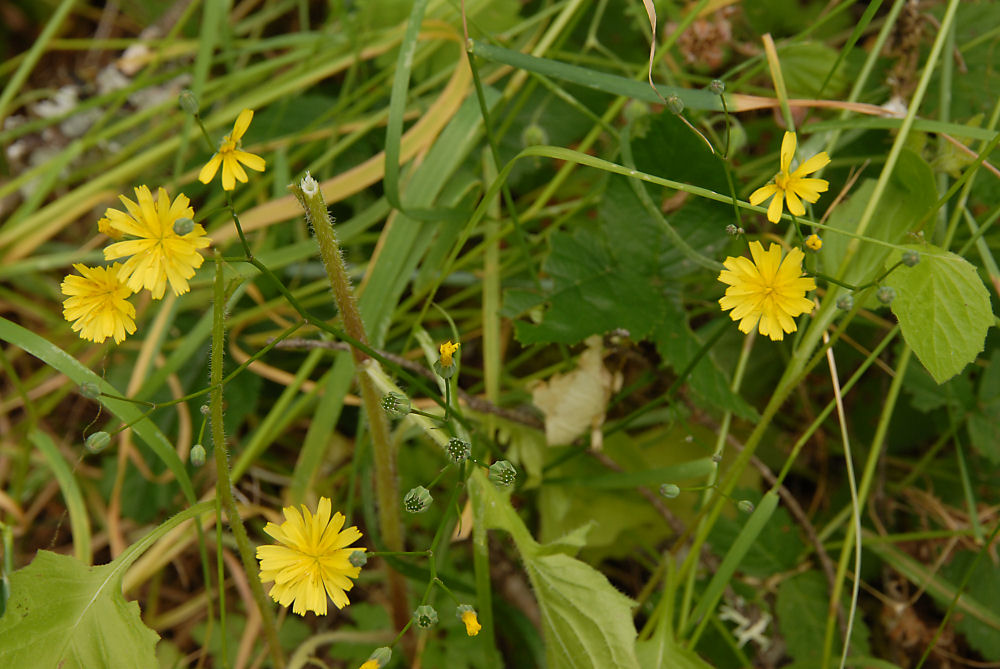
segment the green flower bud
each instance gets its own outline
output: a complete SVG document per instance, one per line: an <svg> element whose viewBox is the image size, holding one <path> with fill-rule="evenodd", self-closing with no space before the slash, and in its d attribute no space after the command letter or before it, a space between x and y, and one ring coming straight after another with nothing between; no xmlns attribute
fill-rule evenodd
<svg viewBox="0 0 1000 669"><path fill-rule="evenodd" d="M189 455L189 462L196 467L200 467L204 465L206 461L206 450L202 444L195 444L192 448Z"/></svg>
<svg viewBox="0 0 1000 669"><path fill-rule="evenodd" d="M403 504L405 510L410 513L421 513L427 510L433 501L433 497L427 489L422 486L417 486L406 493L404 497Z"/></svg>
<svg viewBox="0 0 1000 669"><path fill-rule="evenodd" d="M920 255L919 252L912 250L906 250L902 255L902 261L904 265L908 267L912 267L919 263L920 259Z"/></svg>
<svg viewBox="0 0 1000 669"><path fill-rule="evenodd" d="M204 403L206 404L201 405L199 409L201 414L207 416L210 412L210 406L208 403Z"/></svg>
<svg viewBox="0 0 1000 669"><path fill-rule="evenodd" d="M727 234L734 237L744 234L744 229L733 224L728 224L725 229Z"/></svg>
<svg viewBox="0 0 1000 669"><path fill-rule="evenodd" d="M181 109L189 114L196 115L199 110L199 101L192 91L188 89L183 89L178 97L178 104Z"/></svg>
<svg viewBox="0 0 1000 669"><path fill-rule="evenodd" d="M849 311L853 309L854 303L854 299L852 294L845 294L838 299L836 305L838 309L845 311Z"/></svg>
<svg viewBox="0 0 1000 669"><path fill-rule="evenodd" d="M673 484L665 484L660 485L659 491L662 496L666 498L671 499L676 498L680 493L680 489L677 485Z"/></svg>
<svg viewBox="0 0 1000 669"><path fill-rule="evenodd" d="M549 136L546 130L542 127L533 123L525 128L521 135L522 146L526 147L546 145L549 144Z"/></svg>
<svg viewBox="0 0 1000 669"><path fill-rule="evenodd" d="M428 605L423 605L414 610L413 617L416 626L422 629L429 629L438 623L438 615L435 609Z"/></svg>
<svg viewBox="0 0 1000 669"><path fill-rule="evenodd" d="M489 468L488 478L493 484L499 487L510 487L516 482L517 472L515 468L509 461L503 460L499 460L491 465Z"/></svg>
<svg viewBox="0 0 1000 669"><path fill-rule="evenodd" d="M649 105L642 101L633 99L627 103L623 111L626 122L634 122L649 115L650 111Z"/></svg>
<svg viewBox="0 0 1000 669"><path fill-rule="evenodd" d="M716 95L722 95L725 90L725 83L719 79L715 79L710 82L708 88L710 92Z"/></svg>
<svg viewBox="0 0 1000 669"><path fill-rule="evenodd" d="M99 453L105 449L110 443L110 435L104 431L98 431L88 436L85 441L85 448L92 453Z"/></svg>
<svg viewBox="0 0 1000 669"><path fill-rule="evenodd" d="M677 115L681 114L683 111L685 106L683 101L676 95L672 95L667 98L667 106L669 110L673 113Z"/></svg>
<svg viewBox="0 0 1000 669"><path fill-rule="evenodd" d="M380 402L381 407L390 418L402 418L409 414L411 409L411 403L408 397L394 392L390 392L383 396Z"/></svg>
<svg viewBox="0 0 1000 669"><path fill-rule="evenodd" d="M367 564L368 558L366 551L356 550L349 555L348 562L355 567L363 567Z"/></svg>
<svg viewBox="0 0 1000 669"><path fill-rule="evenodd" d="M79 393L84 397L88 399L95 400L99 398L101 394L100 388L97 384L90 382L85 382L79 386Z"/></svg>
<svg viewBox="0 0 1000 669"><path fill-rule="evenodd" d="M892 287L886 286L881 286L876 293L877 298L882 304L889 305L896 298L896 292Z"/></svg>
<svg viewBox="0 0 1000 669"><path fill-rule="evenodd" d="M368 659L375 661L380 669L383 667L387 666L392 656L391 648L383 646L374 650Z"/></svg>
<svg viewBox="0 0 1000 669"><path fill-rule="evenodd" d="M742 512L748 514L752 514L755 508L753 503L748 500L740 500L737 504L737 508Z"/></svg>
<svg viewBox="0 0 1000 669"><path fill-rule="evenodd" d="M467 442L457 437L452 437L448 442L446 449L450 458L456 463L460 463L466 460L470 454L470 444Z"/></svg>
<svg viewBox="0 0 1000 669"><path fill-rule="evenodd" d="M176 234L182 236L186 235L192 232L194 228L194 222L192 219L184 217L176 220L173 225L173 229Z"/></svg>

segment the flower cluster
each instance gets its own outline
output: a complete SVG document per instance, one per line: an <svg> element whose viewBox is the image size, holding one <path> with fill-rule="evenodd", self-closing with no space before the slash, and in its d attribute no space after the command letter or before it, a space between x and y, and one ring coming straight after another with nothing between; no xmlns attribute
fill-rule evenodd
<svg viewBox="0 0 1000 669"><path fill-rule="evenodd" d="M159 188L155 199L149 187L141 185L134 189L135 200L120 195L122 209L109 208L98 222L98 231L114 241L103 250L106 261L122 260L105 267L91 267L81 264L73 265L79 275L68 275L60 286L65 296L63 316L83 338L100 344L111 336L118 344L135 331L136 308L127 300L131 295L148 289L153 299L162 299L168 284L176 296L189 292L189 280L205 260L200 251L210 244L203 226L193 222L194 211L188 198L182 193L172 200L165 188ZM235 181L247 182L247 176L240 163L258 171L264 170L265 161L256 155L240 150L240 140L248 128L253 115L252 110L244 110L236 120L232 133L224 137L217 152L202 169L199 178L205 183L211 181L221 164L223 189L234 189Z"/></svg>
<svg viewBox="0 0 1000 669"><path fill-rule="evenodd" d="M803 250L793 247L784 257L780 245L771 244L766 252L759 241L748 244L752 260L744 257L727 257L717 280L729 286L719 303L723 311L731 310L730 317L739 323L739 330L748 334L756 328L759 333L775 341L783 340L785 333L795 332L797 328L794 318L812 311L814 304L805 294L816 288L814 278L803 276ZM814 204L829 187L827 180L805 177L826 166L831 160L824 151L802 162L794 171L790 171L797 144L795 132L785 132L781 146L778 172L771 183L756 190L749 197L750 204L757 206L770 198L767 219L774 224L780 222L785 202L792 216L804 216L803 200ZM813 252L820 252L823 240L814 232L803 240L803 246Z"/></svg>

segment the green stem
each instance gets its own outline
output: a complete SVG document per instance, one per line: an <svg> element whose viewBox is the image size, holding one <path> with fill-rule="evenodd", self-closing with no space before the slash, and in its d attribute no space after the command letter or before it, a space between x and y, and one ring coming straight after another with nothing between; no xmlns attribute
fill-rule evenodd
<svg viewBox="0 0 1000 669"><path fill-rule="evenodd" d="M233 496L223 422L223 397L222 374L224 354L224 322L225 298L223 264L216 261L212 339L210 362L210 381L212 388L210 403L211 426L217 473L217 495L225 512L239 551L252 593L259 609L266 638L276 667L284 668L284 659L277 633L273 611L259 577L256 561ZM220 580L220 601L222 596Z"/></svg>
<svg viewBox="0 0 1000 669"><path fill-rule="evenodd" d="M361 372L361 365L368 356L360 347L352 345L351 352L359 372L358 377L364 410L367 417L372 440L380 530L384 544L392 551L403 550L403 528L399 513L400 501L395 459L391 444L387 419L380 406L381 395L369 375ZM300 184L291 185L290 189L299 201L314 232L331 287L346 332L355 341L368 345L366 331L326 205L317 181L307 174ZM405 580L399 572L388 567L387 575L394 625L402 628L410 618Z"/></svg>

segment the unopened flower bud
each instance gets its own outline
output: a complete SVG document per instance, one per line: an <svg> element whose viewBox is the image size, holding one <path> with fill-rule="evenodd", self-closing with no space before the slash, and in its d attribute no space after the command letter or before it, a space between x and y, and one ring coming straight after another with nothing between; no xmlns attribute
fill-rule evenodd
<svg viewBox="0 0 1000 669"><path fill-rule="evenodd" d="M753 503L748 500L740 500L737 504L737 508L742 512L748 514L752 514L755 508Z"/></svg>
<svg viewBox="0 0 1000 669"><path fill-rule="evenodd" d="M546 130L538 124L532 123L525 128L521 135L522 146L526 147L546 145L549 144L549 136Z"/></svg>
<svg viewBox="0 0 1000 669"><path fill-rule="evenodd" d="M814 252L818 252L823 246L823 242L821 238L816 234L810 234L805 240L805 246L810 250Z"/></svg>
<svg viewBox="0 0 1000 669"><path fill-rule="evenodd" d="M85 448L92 453L99 453L105 449L110 443L110 435L104 431L98 431L88 436L85 441Z"/></svg>
<svg viewBox="0 0 1000 669"><path fill-rule="evenodd" d="M708 87L709 91L716 95L722 95L725 90L725 83L721 80L715 79L710 82Z"/></svg>
<svg viewBox="0 0 1000 669"><path fill-rule="evenodd" d="M411 409L411 401L405 396L394 392L390 392L383 396L380 403L382 409L392 418L402 418L409 414Z"/></svg>
<svg viewBox="0 0 1000 669"><path fill-rule="evenodd" d="M499 460L489 467L488 479L495 485L501 487L510 487L515 483L517 475L516 469L509 461L503 460Z"/></svg>
<svg viewBox="0 0 1000 669"><path fill-rule="evenodd" d="M675 484L665 484L660 485L659 491L662 496L666 498L671 499L676 498L680 493L680 488Z"/></svg>
<svg viewBox="0 0 1000 669"><path fill-rule="evenodd" d="M422 629L429 629L438 623L438 615L435 609L428 605L422 605L415 610L413 616L414 621L417 626Z"/></svg>
<svg viewBox="0 0 1000 669"><path fill-rule="evenodd" d="M633 122L649 115L650 111L649 105L642 101L633 99L627 103L623 111L626 122Z"/></svg>
<svg viewBox="0 0 1000 669"><path fill-rule="evenodd" d="M482 627L478 620L477 614L473 606L466 604L460 604L456 610L456 616L466 625L466 631L468 636L477 636Z"/></svg>
<svg viewBox="0 0 1000 669"><path fill-rule="evenodd" d="M194 222L192 219L184 217L176 220L173 225L174 233L180 236L186 235L192 232L194 228Z"/></svg>
<svg viewBox="0 0 1000 669"><path fill-rule="evenodd" d="M208 415L210 412L210 405L207 403L200 405L199 410L202 415Z"/></svg>
<svg viewBox="0 0 1000 669"><path fill-rule="evenodd" d="M446 449L449 456L455 463L460 463L466 460L470 454L470 444L458 437L453 437L447 442Z"/></svg>
<svg viewBox="0 0 1000 669"><path fill-rule="evenodd" d="M852 294L846 294L838 298L836 305L838 309L845 311L849 311L853 309L854 303L854 299Z"/></svg>
<svg viewBox="0 0 1000 669"><path fill-rule="evenodd" d="M912 267L920 262L920 256L919 252L912 250L906 250L902 255L901 259L904 265L908 267Z"/></svg>
<svg viewBox="0 0 1000 669"><path fill-rule="evenodd" d="M421 486L417 486L406 493L404 497L403 504L405 510L410 513L421 513L427 510L433 501L433 498L428 490Z"/></svg>
<svg viewBox="0 0 1000 669"><path fill-rule="evenodd" d="M734 237L740 234L741 229L734 224L728 224L725 229L727 234Z"/></svg>
<svg viewBox="0 0 1000 669"><path fill-rule="evenodd" d="M383 646L375 649L369 657L369 661L374 661L380 669L387 666L392 656L391 648Z"/></svg>
<svg viewBox="0 0 1000 669"><path fill-rule="evenodd" d="M670 111L675 114L678 115L682 113L685 106L683 101L676 95L672 95L666 99L667 105Z"/></svg>
<svg viewBox="0 0 1000 669"><path fill-rule="evenodd" d="M181 91L178 97L178 104L181 109L189 114L196 115L199 110L199 101L193 92L187 88Z"/></svg>
<svg viewBox="0 0 1000 669"><path fill-rule="evenodd" d="M876 295L877 299L883 304L888 305L896 298L896 292L891 286L882 286L877 290Z"/></svg>
<svg viewBox="0 0 1000 669"><path fill-rule="evenodd" d="M203 445L199 444L195 444L192 448L189 455L189 460L191 464L197 467L200 467L204 465L206 461L206 451Z"/></svg>
<svg viewBox="0 0 1000 669"><path fill-rule="evenodd" d="M350 553L348 560L351 565L355 567L363 567L367 564L368 558L366 551L356 550Z"/></svg>
<svg viewBox="0 0 1000 669"><path fill-rule="evenodd" d="M79 393L85 398L95 400L99 398L101 394L100 388L97 384L90 382L85 382L79 386Z"/></svg>

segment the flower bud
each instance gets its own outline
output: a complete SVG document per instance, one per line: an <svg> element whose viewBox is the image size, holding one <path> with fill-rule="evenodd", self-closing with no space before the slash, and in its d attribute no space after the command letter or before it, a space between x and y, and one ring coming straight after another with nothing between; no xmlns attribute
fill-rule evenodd
<svg viewBox="0 0 1000 669"><path fill-rule="evenodd" d="M92 453L99 453L105 449L110 443L110 435L104 431L98 431L88 436L85 441L85 448Z"/></svg>
<svg viewBox="0 0 1000 669"><path fill-rule="evenodd" d="M356 550L350 553L348 560L351 565L355 567L363 567L367 564L368 558L366 551Z"/></svg>
<svg viewBox="0 0 1000 669"><path fill-rule="evenodd" d="M193 92L187 88L181 91L178 97L178 106L184 111L192 115L196 115L199 110L199 101Z"/></svg>
<svg viewBox="0 0 1000 669"><path fill-rule="evenodd" d="M666 498L671 499L676 498L680 493L680 489L677 485L673 484L665 484L660 485L659 491L662 496Z"/></svg>
<svg viewBox="0 0 1000 669"><path fill-rule="evenodd" d="M710 82L708 88L710 92L716 95L722 95L725 90L725 83L719 79L715 79Z"/></svg>
<svg viewBox="0 0 1000 669"><path fill-rule="evenodd" d="M525 128L521 135L522 146L526 147L546 145L549 144L549 136L546 130L542 127L533 123Z"/></svg>
<svg viewBox="0 0 1000 669"><path fill-rule="evenodd" d="M476 636L482 628L481 624L479 623L476 611L471 605L465 604L460 604L456 610L456 616L466 625L466 631L468 636Z"/></svg>
<svg viewBox="0 0 1000 669"><path fill-rule="evenodd" d="M413 487L404 497L403 504L405 510L410 513L421 513L427 510L433 501L433 497L427 489L422 486Z"/></svg>
<svg viewBox="0 0 1000 669"><path fill-rule="evenodd" d="M908 267L912 267L919 263L920 259L920 255L919 252L912 250L906 250L902 255L902 261L904 265Z"/></svg>
<svg viewBox="0 0 1000 669"><path fill-rule="evenodd" d="M457 437L453 437L447 442L446 449L449 456L455 463L460 463L466 460L470 454L470 444L467 442Z"/></svg>
<svg viewBox="0 0 1000 669"><path fill-rule="evenodd" d="M207 416L210 412L210 406L207 402L199 407L199 410L202 415L206 415Z"/></svg>
<svg viewBox="0 0 1000 669"><path fill-rule="evenodd" d="M725 229L727 234L734 237L744 234L744 229L733 224L728 224Z"/></svg>
<svg viewBox="0 0 1000 669"><path fill-rule="evenodd" d="M423 605L414 610L413 617L416 626L422 629L429 629L438 623L438 615L435 609L428 605Z"/></svg>
<svg viewBox="0 0 1000 669"><path fill-rule="evenodd" d="M683 111L685 106L683 101L676 95L672 95L667 98L667 106L669 110L673 113L677 115L681 114Z"/></svg>
<svg viewBox="0 0 1000 669"><path fill-rule="evenodd" d="M805 246L810 250L814 252L818 252L822 248L823 242L821 238L816 234L810 234L805 240Z"/></svg>
<svg viewBox="0 0 1000 669"><path fill-rule="evenodd" d="M742 512L748 514L752 514L755 508L753 503L748 500L740 500L737 504L737 508Z"/></svg>
<svg viewBox="0 0 1000 669"><path fill-rule="evenodd" d="M836 305L838 309L845 311L849 311L853 309L854 303L854 299L852 294L848 293L840 297L837 301Z"/></svg>
<svg viewBox="0 0 1000 669"><path fill-rule="evenodd" d="M877 298L882 304L889 305L896 298L896 292L891 286L881 286L876 293Z"/></svg>
<svg viewBox="0 0 1000 669"><path fill-rule="evenodd" d="M97 384L90 382L85 382L79 386L78 391L83 397L91 400L95 400L99 398L101 394L100 388Z"/></svg>
<svg viewBox="0 0 1000 669"><path fill-rule="evenodd" d="M379 669L387 666L392 656L391 648L383 646L375 649L369 657L369 661L372 661L376 663Z"/></svg>
<svg viewBox="0 0 1000 669"><path fill-rule="evenodd" d="M176 220L173 225L173 230L177 235L182 236L186 235L192 232L194 228L194 220L184 217Z"/></svg>
<svg viewBox="0 0 1000 669"><path fill-rule="evenodd" d="M402 418L409 414L411 409L411 401L405 396L394 392L390 392L383 396L380 402L381 407L390 418Z"/></svg>
<svg viewBox="0 0 1000 669"><path fill-rule="evenodd" d="M493 484L499 487L510 487L515 483L517 475L516 469L509 461L503 460L499 460L491 465L489 468L488 478Z"/></svg>
<svg viewBox="0 0 1000 669"><path fill-rule="evenodd" d="M189 455L189 462L196 467L200 467L204 465L206 461L206 450L202 444L195 444L192 448Z"/></svg>
<svg viewBox="0 0 1000 669"><path fill-rule="evenodd" d="M649 115L650 111L649 105L642 101L633 99L628 102L623 110L623 114L626 122L634 122Z"/></svg>

